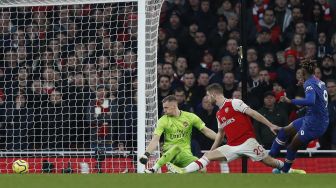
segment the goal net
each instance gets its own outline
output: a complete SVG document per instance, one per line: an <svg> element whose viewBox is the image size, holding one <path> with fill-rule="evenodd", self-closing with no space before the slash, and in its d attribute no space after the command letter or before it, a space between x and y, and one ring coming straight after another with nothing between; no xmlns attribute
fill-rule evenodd
<svg viewBox="0 0 336 188"><path fill-rule="evenodd" d="M101 173L142 172L144 168L137 160L138 156L144 153L146 144L150 140L157 121L156 59L157 55L157 34L161 4L163 0L54 0L0 0L0 130L0 173L11 173L12 162L18 159L28 160L30 173Z"/></svg>

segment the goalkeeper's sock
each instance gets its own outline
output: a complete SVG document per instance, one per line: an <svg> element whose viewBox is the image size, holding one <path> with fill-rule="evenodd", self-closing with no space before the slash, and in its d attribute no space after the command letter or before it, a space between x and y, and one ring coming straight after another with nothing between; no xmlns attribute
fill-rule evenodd
<svg viewBox="0 0 336 188"><path fill-rule="evenodd" d="M288 148L287 151L285 162L283 168L281 169L283 172L288 173L288 171L289 171L296 156L297 151L295 151L291 149Z"/></svg>
<svg viewBox="0 0 336 188"><path fill-rule="evenodd" d="M160 168L165 164L169 162L171 162L171 161L175 156L181 152L181 148L178 146L174 146L172 147L166 152L162 155L162 156L156 163L153 167L154 170L156 171Z"/></svg>
<svg viewBox="0 0 336 188"><path fill-rule="evenodd" d="M277 136L273 142L272 146L269 153L270 156L275 157L279 154L281 147L285 146L287 139L286 133L285 132L283 128L281 129L279 130L281 131L279 131Z"/></svg>
<svg viewBox="0 0 336 188"><path fill-rule="evenodd" d="M203 157L193 162L186 167L185 168L185 172L187 173L194 172L203 168L208 165L210 161L209 161L207 157L203 156Z"/></svg>

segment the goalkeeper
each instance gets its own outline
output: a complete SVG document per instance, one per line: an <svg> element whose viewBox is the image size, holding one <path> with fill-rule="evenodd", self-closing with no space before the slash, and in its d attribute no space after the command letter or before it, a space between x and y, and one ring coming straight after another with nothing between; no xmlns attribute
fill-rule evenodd
<svg viewBox="0 0 336 188"><path fill-rule="evenodd" d="M144 155L140 158L140 162L145 165L146 164L151 153L155 150L159 143L160 137L163 133L164 135L163 154L159 160L155 164L152 168L145 170L145 173L155 173L159 169L165 164L169 162L175 165L180 167L184 167L188 165L198 159L198 158L192 155L191 148L191 140L192 128L194 127L201 131L204 135L213 140L215 140L216 134L215 132L205 126L205 123L195 114L179 110L178 103L174 95L169 95L162 100L163 106L163 110L165 114L159 119L158 124L154 132L154 135L148 146Z"/></svg>

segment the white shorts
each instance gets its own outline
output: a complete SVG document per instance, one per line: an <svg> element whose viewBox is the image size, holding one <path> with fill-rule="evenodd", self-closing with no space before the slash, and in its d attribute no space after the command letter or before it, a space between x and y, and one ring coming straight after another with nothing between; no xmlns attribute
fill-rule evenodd
<svg viewBox="0 0 336 188"><path fill-rule="evenodd" d="M243 156L247 156L248 157L253 161L260 161L267 157L268 156L268 152L259 144L255 138L250 138L247 140L242 144L237 146L233 146L225 145L218 148L216 150L220 151L226 158L228 162L229 162Z"/></svg>

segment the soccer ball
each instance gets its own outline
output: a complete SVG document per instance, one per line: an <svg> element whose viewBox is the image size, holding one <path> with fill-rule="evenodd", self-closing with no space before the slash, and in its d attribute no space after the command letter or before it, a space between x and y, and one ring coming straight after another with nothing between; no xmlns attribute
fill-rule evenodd
<svg viewBox="0 0 336 188"><path fill-rule="evenodd" d="M14 173L21 174L27 173L29 169L29 167L28 163L24 160L16 160L12 165L12 169Z"/></svg>

